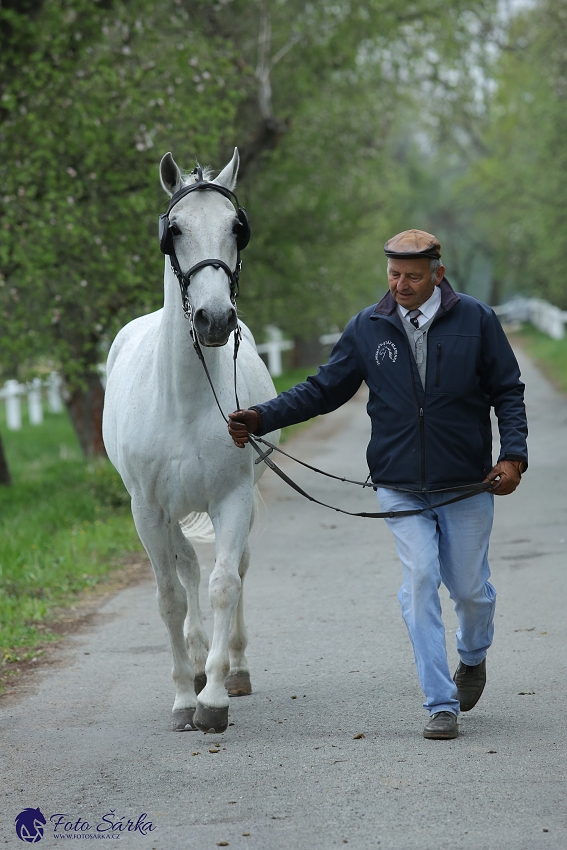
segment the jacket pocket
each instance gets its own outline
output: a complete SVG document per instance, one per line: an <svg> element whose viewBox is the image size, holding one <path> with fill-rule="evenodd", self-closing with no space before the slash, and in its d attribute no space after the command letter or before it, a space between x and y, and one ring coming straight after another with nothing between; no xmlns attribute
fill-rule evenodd
<svg viewBox="0 0 567 850"><path fill-rule="evenodd" d="M438 342L436 348L436 370L435 387L439 388L440 384L441 368L441 344L442 343Z"/></svg>

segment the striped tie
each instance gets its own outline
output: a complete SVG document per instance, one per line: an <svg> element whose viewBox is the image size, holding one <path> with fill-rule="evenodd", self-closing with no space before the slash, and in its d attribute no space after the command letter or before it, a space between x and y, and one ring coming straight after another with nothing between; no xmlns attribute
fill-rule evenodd
<svg viewBox="0 0 567 850"><path fill-rule="evenodd" d="M418 309L409 312L408 315L410 323L417 329L419 328L418 316L421 315L421 311Z"/></svg>

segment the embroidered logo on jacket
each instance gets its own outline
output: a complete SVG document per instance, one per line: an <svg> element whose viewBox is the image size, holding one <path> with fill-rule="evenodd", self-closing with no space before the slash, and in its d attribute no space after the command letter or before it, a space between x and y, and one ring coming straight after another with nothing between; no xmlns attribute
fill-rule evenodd
<svg viewBox="0 0 567 850"><path fill-rule="evenodd" d="M377 365L380 365L388 357L391 362L396 362L398 354L395 344L389 340L381 342L376 351L375 358Z"/></svg>

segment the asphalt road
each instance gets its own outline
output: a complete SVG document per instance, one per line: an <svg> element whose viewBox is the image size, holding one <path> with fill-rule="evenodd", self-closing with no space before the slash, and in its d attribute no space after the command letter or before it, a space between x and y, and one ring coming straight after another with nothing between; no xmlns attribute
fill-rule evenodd
<svg viewBox="0 0 567 850"><path fill-rule="evenodd" d="M136 823L141 812L154 829L118 832L123 847L167 850L228 847L252 850L323 850L347 844L357 850L534 850L567 848L566 764L567 526L567 404L522 357L529 409L531 465L517 494L497 500L497 515L491 548L493 580L498 592L496 640L489 655L487 688L480 704L461 720L461 736L453 741L426 741L420 735L426 719L409 644L396 599L401 576L392 540L383 521L348 518L306 503L269 473L263 476L268 525L256 536L246 589L253 696L231 700L230 726L223 736L168 731L173 693L167 635L157 612L152 578L125 590L103 605L92 628L65 641L58 664L38 671L30 691L0 701L0 841L11 847L24 847L14 830L14 818L24 807L39 807L49 821L41 847L65 843L54 837L50 814L65 814L58 833L87 841L97 824ZM288 448L330 471L363 477L368 425L363 395L294 439ZM358 510L374 510L374 494L317 478L295 467L292 473L315 494ZM447 594L443 595L451 662L456 664L455 621ZM200 547L207 579L213 556L211 547Z"/></svg>

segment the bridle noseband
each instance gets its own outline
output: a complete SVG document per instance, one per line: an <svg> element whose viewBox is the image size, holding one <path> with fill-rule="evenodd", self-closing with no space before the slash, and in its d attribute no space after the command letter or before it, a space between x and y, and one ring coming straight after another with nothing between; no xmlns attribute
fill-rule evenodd
<svg viewBox="0 0 567 850"><path fill-rule="evenodd" d="M212 182L205 181L203 177L202 168L198 166L191 172L197 176L197 181L191 185L182 187L171 198L167 212L159 216L159 238L161 251L170 257L171 266L180 286L183 311L186 318L192 322L192 310L188 296L188 290L192 276L203 268L210 266L216 269L222 269L229 279L230 289L230 297L232 304L236 307L236 300L239 294L239 280L241 265L240 253L248 244L250 237L250 228L246 211L239 203L236 195L230 190ZM234 204L237 214L236 238L237 246L237 261L234 271L224 261L217 258L204 259L195 264L186 272L182 271L175 251L173 227L169 219L170 213L174 206L190 193L196 191L214 191L224 196Z"/></svg>

